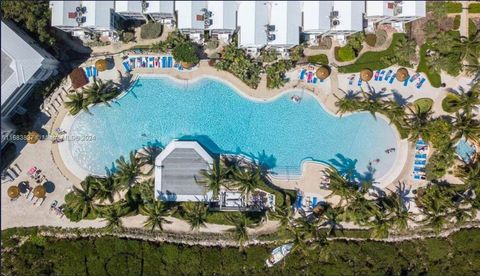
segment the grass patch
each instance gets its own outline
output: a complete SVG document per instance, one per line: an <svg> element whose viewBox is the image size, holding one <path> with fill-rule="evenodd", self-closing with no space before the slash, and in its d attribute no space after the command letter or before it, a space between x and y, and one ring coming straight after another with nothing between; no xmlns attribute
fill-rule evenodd
<svg viewBox="0 0 480 276"><path fill-rule="evenodd" d="M263 216L263 212L249 212L229 211L227 212L223 211L219 211L217 212L210 212L208 213L207 222L209 223L227 225L231 225L231 224L227 219L228 216L237 215L241 215L239 214L244 213L247 218L248 223L246 224L249 225L255 224L260 222Z"/></svg>
<svg viewBox="0 0 480 276"><path fill-rule="evenodd" d="M446 8L447 13L461 13L462 11L462 4L457 2L446 2L443 4L447 7Z"/></svg>
<svg viewBox="0 0 480 276"><path fill-rule="evenodd" d="M421 98L414 101L414 105L416 110L421 113L426 113L430 111L433 105L433 100L429 98Z"/></svg>
<svg viewBox="0 0 480 276"><path fill-rule="evenodd" d="M453 28L454 30L458 30L460 26L461 17L460 15L456 15L453 22Z"/></svg>
<svg viewBox="0 0 480 276"><path fill-rule="evenodd" d="M471 3L469 6L469 13L480 13L480 3Z"/></svg>
<svg viewBox="0 0 480 276"><path fill-rule="evenodd" d="M323 54L319 54L319 55L308 56L308 61L309 63L320 64L328 65L329 62L328 59L327 55Z"/></svg>
<svg viewBox="0 0 480 276"><path fill-rule="evenodd" d="M442 100L442 108L445 112L449 113L453 113L457 112L460 108L459 104L458 106L459 100L458 96L452 93L448 93L446 97Z"/></svg>
<svg viewBox="0 0 480 276"><path fill-rule="evenodd" d="M477 33L478 29L477 25L475 23L472 19L469 19L468 26L468 32L470 37L475 35Z"/></svg>
<svg viewBox="0 0 480 276"><path fill-rule="evenodd" d="M151 39L159 37L162 33L162 24L158 23L148 23L141 26L141 38L144 39Z"/></svg>
<svg viewBox="0 0 480 276"><path fill-rule="evenodd" d="M395 46L400 39L406 35L399 33L394 33L391 45L385 50L376 52L375 51L363 53L356 61L356 62L350 65L339 67L339 72L344 73L353 73L360 72L363 68L368 68L372 70L376 70L386 68L392 65L390 62L382 58L384 57L392 55L394 51Z"/></svg>
<svg viewBox="0 0 480 276"><path fill-rule="evenodd" d="M437 72L429 70L426 63L426 53L430 45L426 43L421 46L420 51L420 60L419 64L417 68L417 72L424 73L426 74L428 80L433 87L438 88L440 87L442 82L441 80L441 76Z"/></svg>

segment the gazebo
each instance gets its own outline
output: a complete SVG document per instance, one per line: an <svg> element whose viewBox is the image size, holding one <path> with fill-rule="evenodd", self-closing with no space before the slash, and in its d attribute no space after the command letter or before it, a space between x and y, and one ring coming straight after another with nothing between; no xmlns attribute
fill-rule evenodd
<svg viewBox="0 0 480 276"><path fill-rule="evenodd" d="M12 199L18 198L20 194L20 189L16 186L10 186L7 191L8 196Z"/></svg>
<svg viewBox="0 0 480 276"><path fill-rule="evenodd" d="M402 82L408 79L409 77L409 75L408 70L402 67L403 68L399 68L396 73L396 79L401 82Z"/></svg>
<svg viewBox="0 0 480 276"><path fill-rule="evenodd" d="M95 62L95 67L96 67L98 71L104 71L108 69L108 64L106 60L104 59L100 59Z"/></svg>
<svg viewBox="0 0 480 276"><path fill-rule="evenodd" d="M32 144L33 144L37 143L40 138L40 136L37 132L33 131L29 131L26 137L26 139L27 143Z"/></svg>
<svg viewBox="0 0 480 276"><path fill-rule="evenodd" d="M44 186L40 185L36 186L33 190L33 195L38 198L45 198L46 192L46 190Z"/></svg>
<svg viewBox="0 0 480 276"><path fill-rule="evenodd" d="M371 70L367 68L363 69L362 69L360 73L360 77L362 81L366 81L367 82L372 79L373 75L373 74L372 70Z"/></svg>
<svg viewBox="0 0 480 276"><path fill-rule="evenodd" d="M317 69L316 74L317 78L320 78L318 79L323 80L330 76L330 71L328 67L326 66L321 66L321 67Z"/></svg>

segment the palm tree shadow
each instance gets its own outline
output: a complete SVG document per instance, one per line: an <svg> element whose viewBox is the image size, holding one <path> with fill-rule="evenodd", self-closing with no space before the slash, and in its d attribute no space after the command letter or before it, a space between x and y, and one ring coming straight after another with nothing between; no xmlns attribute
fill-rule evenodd
<svg viewBox="0 0 480 276"><path fill-rule="evenodd" d="M392 93L394 101L402 107L406 105L413 96L414 95L411 95L406 98L396 90L392 90Z"/></svg>
<svg viewBox="0 0 480 276"><path fill-rule="evenodd" d="M330 164L336 168L342 176L346 177L349 181L352 181L359 178L360 175L356 169L356 167L358 160L356 159L350 159L339 153L335 154L336 159L330 159L328 160Z"/></svg>

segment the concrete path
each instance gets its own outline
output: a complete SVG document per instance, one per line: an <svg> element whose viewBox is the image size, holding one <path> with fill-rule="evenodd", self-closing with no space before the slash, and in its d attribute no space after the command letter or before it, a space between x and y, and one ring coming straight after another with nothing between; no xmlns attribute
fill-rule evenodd
<svg viewBox="0 0 480 276"><path fill-rule="evenodd" d="M469 19L468 14L468 8L469 2L467 1L463 1L461 2L462 6L462 9L460 25L459 29L460 33L461 36L468 37L468 23Z"/></svg>

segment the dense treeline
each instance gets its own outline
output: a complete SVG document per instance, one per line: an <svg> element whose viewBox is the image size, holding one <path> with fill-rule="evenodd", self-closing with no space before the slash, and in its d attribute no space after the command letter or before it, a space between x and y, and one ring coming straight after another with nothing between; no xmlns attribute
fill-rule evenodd
<svg viewBox="0 0 480 276"><path fill-rule="evenodd" d="M65 275L175 275L182 274L195 275L200 274L209 275L214 273L223 275L246 274L294 275L299 274L334 275L365 274L363 275L408 274L416 275L423 273L434 275L474 275L480 273L480 230L463 230L443 239L439 238L392 243L368 241L357 242L349 241L333 241L304 256L300 252L293 253L286 258L284 262L271 269L265 267L264 262L272 248L260 246L245 248L244 252L239 252L238 248L193 247L133 240L120 239L111 237L71 240L57 240L33 235L17 249L2 253L2 275L42 275L46 274Z"/></svg>

